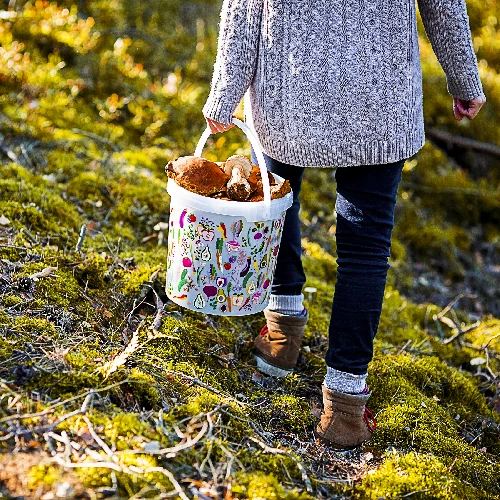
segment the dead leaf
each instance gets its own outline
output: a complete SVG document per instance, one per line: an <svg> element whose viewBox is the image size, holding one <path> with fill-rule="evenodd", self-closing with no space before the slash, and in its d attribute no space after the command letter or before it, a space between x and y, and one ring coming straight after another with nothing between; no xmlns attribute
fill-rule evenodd
<svg viewBox="0 0 500 500"><path fill-rule="evenodd" d="M35 281L39 280L38 279L52 275L58 269L55 267L46 267L46 268L39 272L33 274L29 276L29 277Z"/></svg>

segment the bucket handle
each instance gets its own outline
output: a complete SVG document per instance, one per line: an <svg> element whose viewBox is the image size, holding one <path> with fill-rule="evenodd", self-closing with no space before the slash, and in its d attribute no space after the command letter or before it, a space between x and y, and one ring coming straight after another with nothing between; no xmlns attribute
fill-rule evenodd
<svg viewBox="0 0 500 500"><path fill-rule="evenodd" d="M258 165L260 170L263 186L263 190L264 198L263 202L255 202L255 203L264 203L264 220L269 220L270 216L271 196L269 179L267 173L267 167L259 141L254 132L243 122L234 116L232 122L242 130L250 141L258 161ZM211 133L210 128L207 127L200 138L195 151L194 156L201 157L202 151Z"/></svg>

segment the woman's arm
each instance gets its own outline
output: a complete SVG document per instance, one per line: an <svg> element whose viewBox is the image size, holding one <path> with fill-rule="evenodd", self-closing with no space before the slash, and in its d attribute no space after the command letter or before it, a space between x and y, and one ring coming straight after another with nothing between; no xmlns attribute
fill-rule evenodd
<svg viewBox="0 0 500 500"><path fill-rule="evenodd" d="M256 66L259 35L264 0L224 0L222 5L217 54L209 97L203 109L204 116L220 123L227 124L231 123L234 111L251 83Z"/></svg>
<svg viewBox="0 0 500 500"><path fill-rule="evenodd" d="M470 29L465 0L417 0L418 6L425 30L433 49L446 76L448 91L453 97L467 101L484 95L478 72L477 59L473 48Z"/></svg>

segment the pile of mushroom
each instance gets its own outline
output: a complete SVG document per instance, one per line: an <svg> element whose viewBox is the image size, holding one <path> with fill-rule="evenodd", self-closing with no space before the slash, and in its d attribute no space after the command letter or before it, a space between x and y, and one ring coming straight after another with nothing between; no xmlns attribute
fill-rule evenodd
<svg viewBox="0 0 500 500"><path fill-rule="evenodd" d="M175 180L177 184L185 189L198 194L224 200L245 201L263 201L263 185L259 167L252 165L249 159L242 155L233 155L224 162L212 162L203 158L191 156L185 156L169 162L165 168L167 175ZM271 199L281 198L291 191L288 179L278 184L272 174L268 172L269 182L271 190Z"/></svg>

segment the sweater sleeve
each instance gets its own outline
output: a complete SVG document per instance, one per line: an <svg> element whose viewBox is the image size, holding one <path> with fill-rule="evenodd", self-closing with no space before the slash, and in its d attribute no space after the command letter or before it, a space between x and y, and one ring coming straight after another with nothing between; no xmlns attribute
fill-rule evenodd
<svg viewBox="0 0 500 500"><path fill-rule="evenodd" d="M217 53L212 80L210 93L203 109L204 116L225 124L230 124L235 110L249 86L252 80L256 65L258 48L259 34L264 0L224 0L220 16L220 26Z"/></svg>
<svg viewBox="0 0 500 500"><path fill-rule="evenodd" d="M418 5L424 28L439 62L446 76L447 84L447 89L450 95L457 98L468 100L484 95L478 71L477 60L472 43L468 14L465 0L417 0Z"/></svg>

